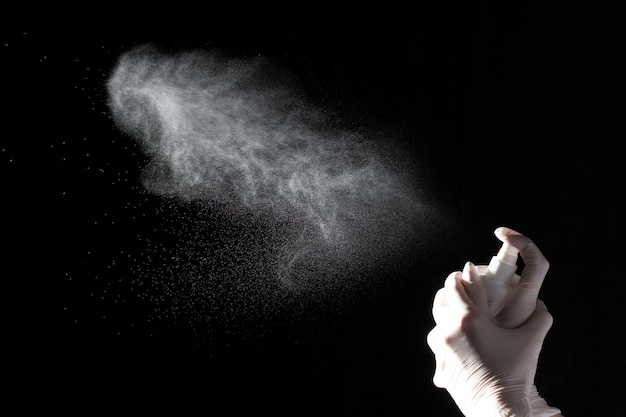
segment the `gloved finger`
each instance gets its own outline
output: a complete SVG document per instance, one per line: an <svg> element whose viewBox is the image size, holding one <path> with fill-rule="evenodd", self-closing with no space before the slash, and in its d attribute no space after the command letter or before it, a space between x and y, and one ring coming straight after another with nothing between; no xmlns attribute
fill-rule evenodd
<svg viewBox="0 0 626 417"><path fill-rule="evenodd" d="M454 285L455 279L455 275L460 274L460 272L456 271L449 274L449 275L444 282L444 287L438 290L435 296L433 301L432 312L433 318L436 324L440 325L448 320L450 315L446 310L449 306L446 297L446 285Z"/></svg>
<svg viewBox="0 0 626 417"><path fill-rule="evenodd" d="M522 325L528 330L537 346L541 346L547 334L553 323L553 317L548 311L543 301L539 300L538 299L536 309L529 319Z"/></svg>
<svg viewBox="0 0 626 417"><path fill-rule="evenodd" d="M473 263L467 261L462 272L462 283L468 296L472 302L480 311L489 315L491 314L487 300L486 290L482 281L482 279L477 269Z"/></svg>
<svg viewBox="0 0 626 417"><path fill-rule="evenodd" d="M519 282L507 304L515 304L517 298L522 298L524 302L536 300L542 284L549 267L549 263L537 246L531 239L518 232L506 227L500 227L495 230L495 234L501 241L509 243L518 250L524 262L524 267Z"/></svg>
<svg viewBox="0 0 626 417"><path fill-rule="evenodd" d="M444 373L445 355L446 345L445 347L444 339L438 327L434 327L427 335L427 344L433 352L435 357L435 369L433 377L433 384L440 388L444 388L445 382Z"/></svg>
<svg viewBox="0 0 626 417"><path fill-rule="evenodd" d="M446 378L444 369L445 365L445 356L440 359L436 360L435 371L433 377L433 383L436 387L441 388L446 388L446 384L447 378Z"/></svg>
<svg viewBox="0 0 626 417"><path fill-rule="evenodd" d="M467 293L462 283L462 272L457 272L452 274L446 279L444 287L445 295L445 300L447 304L447 308L457 310L462 312L470 309L474 305Z"/></svg>
<svg viewBox="0 0 626 417"><path fill-rule="evenodd" d="M450 273L444 282L444 288L450 287L454 287L456 284L457 280L461 275L461 271L455 271L451 273Z"/></svg>
<svg viewBox="0 0 626 417"><path fill-rule="evenodd" d="M432 352L435 354L436 358L440 356L444 353L445 349L445 344L443 335L441 330L439 326L435 326L427 335L427 343Z"/></svg>
<svg viewBox="0 0 626 417"><path fill-rule="evenodd" d="M441 324L442 321L445 314L443 311L447 304L445 301L445 292L443 288L440 288L435 295L432 308L432 315L434 320L436 324Z"/></svg>

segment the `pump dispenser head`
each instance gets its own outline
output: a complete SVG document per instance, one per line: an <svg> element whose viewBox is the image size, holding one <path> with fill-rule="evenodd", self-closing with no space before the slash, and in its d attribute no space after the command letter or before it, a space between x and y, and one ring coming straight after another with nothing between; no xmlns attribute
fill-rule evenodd
<svg viewBox="0 0 626 417"><path fill-rule="evenodd" d="M516 265L518 257L519 251L508 243L504 242L501 247L496 256L496 257L501 263L512 266Z"/></svg>

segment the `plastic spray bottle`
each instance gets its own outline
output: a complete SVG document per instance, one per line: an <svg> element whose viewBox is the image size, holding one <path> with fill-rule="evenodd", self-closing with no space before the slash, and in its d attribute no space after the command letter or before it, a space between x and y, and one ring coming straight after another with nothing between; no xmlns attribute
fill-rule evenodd
<svg viewBox="0 0 626 417"><path fill-rule="evenodd" d="M496 315L502 308L509 293L519 280L519 275L516 275L518 254L519 253L517 249L505 242L496 255L492 257L490 263L486 265L477 266L478 271L482 277L482 280L486 290L488 303L493 314Z"/></svg>

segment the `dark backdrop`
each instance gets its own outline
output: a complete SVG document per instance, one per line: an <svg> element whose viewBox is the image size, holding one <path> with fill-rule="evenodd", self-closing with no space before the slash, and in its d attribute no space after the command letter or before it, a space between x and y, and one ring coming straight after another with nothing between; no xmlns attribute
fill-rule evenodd
<svg viewBox="0 0 626 417"><path fill-rule="evenodd" d="M34 27L2 34L3 115L9 128L2 141L8 250L6 284L8 344L14 348L7 357L24 416L40 411L69 416L306 415L460 415L446 393L432 386L433 358L424 341L433 323L429 312L433 296L447 274L469 260L484 264L499 246L490 231L505 224L532 237L552 264L541 295L556 320L544 346L536 381L541 393L568 416L620 415L623 369L622 249L624 105L624 15L618 6L531 4L502 6L495 2L461 2L433 5L337 2L332 7L281 5L210 7L210 12L169 10L137 20L109 19L105 25L59 25L52 31ZM147 320L154 307L128 288L129 268L119 251L141 250L133 236L158 222L148 200L138 213L149 213L140 223L130 219L120 202L132 201L139 186L141 154L133 143L115 129L107 115L104 83L119 54L146 41L174 50L217 47L239 57L265 56L297 74L311 100L331 104L364 130L390 126L414 144L431 200L450 213L453 225L431 238L423 252L416 254L414 279L400 279L343 310L311 315L306 323L277 320L248 338L227 328L195 329L167 318Z"/></svg>

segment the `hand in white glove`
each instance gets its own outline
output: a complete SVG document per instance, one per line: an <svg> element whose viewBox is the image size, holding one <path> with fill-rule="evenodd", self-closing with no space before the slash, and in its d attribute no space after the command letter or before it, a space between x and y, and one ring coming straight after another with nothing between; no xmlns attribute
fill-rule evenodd
<svg viewBox="0 0 626 417"><path fill-rule="evenodd" d="M548 406L538 394L533 384L539 353L545 337L552 323L552 318L541 301L537 301L536 297L547 268L547 263L534 244L527 238L509 230L499 234L521 252L526 265L518 285L497 318L491 314L480 275L471 263L466 264L463 273L455 272L446 279L444 287L436 293L433 308L433 315L437 326L428 334L428 344L435 354L436 369L433 381L436 386L447 389L461 410L467 417L516 416L550 416L559 415L560 411ZM531 306L530 299L535 296Z"/></svg>

